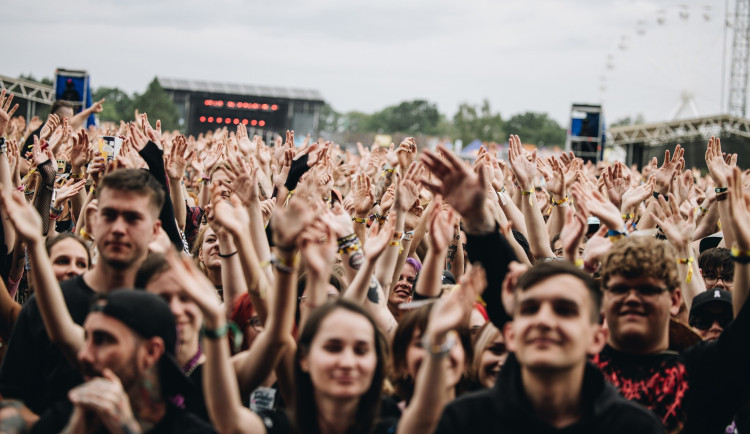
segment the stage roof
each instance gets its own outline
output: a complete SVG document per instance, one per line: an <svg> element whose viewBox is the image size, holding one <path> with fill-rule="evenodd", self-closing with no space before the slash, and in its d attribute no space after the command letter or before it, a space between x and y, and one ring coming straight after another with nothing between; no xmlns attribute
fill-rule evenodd
<svg viewBox="0 0 750 434"><path fill-rule="evenodd" d="M315 101L325 101L318 90L267 86L244 84L215 82L211 81L182 79L176 78L156 77L163 89L199 92L218 93L234 95L249 95L253 96Z"/></svg>

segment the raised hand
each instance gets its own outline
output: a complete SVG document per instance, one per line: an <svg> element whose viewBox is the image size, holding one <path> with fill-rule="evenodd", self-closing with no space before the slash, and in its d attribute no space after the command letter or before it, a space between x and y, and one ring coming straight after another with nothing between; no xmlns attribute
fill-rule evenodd
<svg viewBox="0 0 750 434"><path fill-rule="evenodd" d="M596 217L611 230L621 231L623 227L623 222L621 213L619 209L607 199L598 191L585 192L579 185L573 185L573 194L576 204L585 208L587 212Z"/></svg>
<svg viewBox="0 0 750 434"><path fill-rule="evenodd" d="M130 142L134 147L137 152L139 152L149 143L149 139L145 133L132 121L129 126L130 134Z"/></svg>
<svg viewBox="0 0 750 434"><path fill-rule="evenodd" d="M22 193L18 192L14 192L9 196L5 193L3 188L0 188L0 203L7 212L7 217L15 228L16 232L22 240L28 243L39 242L42 240L42 222L38 212L33 207L30 203L26 201Z"/></svg>
<svg viewBox="0 0 750 434"><path fill-rule="evenodd" d="M434 338L441 338L451 331L465 325L467 322L478 294L482 293L487 284L485 270L479 265L474 265L463 275L459 282L460 284L454 289L444 298L439 300L431 311L429 320L425 335Z"/></svg>
<svg viewBox="0 0 750 434"><path fill-rule="evenodd" d="M401 170L401 173L405 173L407 170L415 160L417 155L417 148L415 139L412 137L408 137L403 140L396 151L396 155L399 166Z"/></svg>
<svg viewBox="0 0 750 434"><path fill-rule="evenodd" d="M582 208L576 212L572 208L568 208L566 212L566 218L565 223L560 233L560 240L562 244L564 253L566 257L575 258L578 256L578 249L582 240L583 240L587 226L587 217Z"/></svg>
<svg viewBox="0 0 750 434"><path fill-rule="evenodd" d="M727 177L728 187L728 196L729 206L732 211L729 221L726 223L727 229L732 231L738 248L742 251L750 250L750 197L743 192L742 173L738 167L732 167L731 176Z"/></svg>
<svg viewBox="0 0 750 434"><path fill-rule="evenodd" d="M686 248L691 241L696 228L695 219L695 213L689 212L687 220L683 219L678 208L678 200L671 192L668 196L670 201L665 200L663 196L658 197L659 206L656 209L656 214L654 217L657 223L667 237L668 241L678 250Z"/></svg>
<svg viewBox="0 0 750 434"><path fill-rule="evenodd" d="M537 172L536 160L537 161L536 151L532 152L529 159L524 150L520 138L516 135L511 135L509 139L509 161L511 168L523 191L529 191L533 190L533 182Z"/></svg>
<svg viewBox="0 0 750 434"><path fill-rule="evenodd" d="M50 114L41 131L40 132L40 138L46 140L55 130L61 122L61 119L55 114Z"/></svg>
<svg viewBox="0 0 750 434"><path fill-rule="evenodd" d="M332 229L319 219L314 221L302 231L298 238L297 243L308 270L316 276L323 276L327 278L330 274L337 254L337 241L334 233Z"/></svg>
<svg viewBox="0 0 750 434"><path fill-rule="evenodd" d="M293 249L301 232L313 221L314 216L313 213L317 210L312 209L311 204L294 194L285 207L276 207L272 217L273 239L274 244L280 249L288 251ZM284 198L285 194L279 195ZM286 193L283 189L282 193Z"/></svg>
<svg viewBox="0 0 750 434"><path fill-rule="evenodd" d="M6 100L6 90L2 89L0 92L0 136L5 136L6 128L11 118L20 105L16 104L11 108L11 104L13 100L14 95L10 94Z"/></svg>
<svg viewBox="0 0 750 434"><path fill-rule="evenodd" d="M211 185L211 197L212 219L215 224L225 229L235 237L244 231L248 230L250 222L249 216L237 195L231 195L229 202L222 197L222 190L218 184Z"/></svg>
<svg viewBox="0 0 750 434"><path fill-rule="evenodd" d="M419 160L435 175L435 179L431 180L423 176L422 183L430 189L435 194L440 194L446 202L464 216L477 211L483 207L485 195L484 188L484 181L480 178L484 172L475 173L469 170L466 165L445 147L438 145L437 149L444 158L428 150L424 151Z"/></svg>
<svg viewBox="0 0 750 434"><path fill-rule="evenodd" d="M352 199L355 213L355 217L362 218L367 217L374 204L374 198L371 189L371 183L369 177L361 172L352 180Z"/></svg>
<svg viewBox="0 0 750 434"><path fill-rule="evenodd" d="M616 162L614 166L610 166L603 171L602 175L609 200L618 207L622 208L623 195L627 192L630 187L630 175L625 171L627 170L621 162Z"/></svg>
<svg viewBox="0 0 750 434"><path fill-rule="evenodd" d="M709 140L706 153L705 154L705 160L711 177L718 188L725 188L728 184L728 179L731 175L732 169L729 162L726 161L721 149L721 144L720 139L712 136Z"/></svg>
<svg viewBox="0 0 750 434"><path fill-rule="evenodd" d="M438 252L444 251L447 247L453 237L454 229L452 224L455 218L455 212L449 207L447 211L443 209L442 200L438 197L432 200L438 201L437 202L429 216L430 220L430 228L429 232L430 246Z"/></svg>
<svg viewBox="0 0 750 434"><path fill-rule="evenodd" d="M79 191L85 187L86 181L83 179L77 181L73 179L69 179L63 186L58 189L55 198L55 202L54 204L55 208L60 208L61 204L63 204L69 199L75 196Z"/></svg>
<svg viewBox="0 0 750 434"><path fill-rule="evenodd" d="M93 149L90 147L88 135L85 130L81 130L78 134L74 136L74 142L70 156L70 162L72 167L73 173L76 173L90 161L93 155Z"/></svg>
<svg viewBox="0 0 750 434"><path fill-rule="evenodd" d="M247 164L244 160L240 158L236 160L227 160L232 172L230 176L231 180L230 190L236 193L239 198L245 206L249 206L259 200L257 177L257 166L251 156L250 164Z"/></svg>
<svg viewBox="0 0 750 434"><path fill-rule="evenodd" d="M194 157L194 151L189 151L187 140L184 135L179 135L173 140L173 144L169 154L165 158L165 167L168 177L172 180L179 182L184 175L189 161Z"/></svg>
<svg viewBox="0 0 750 434"><path fill-rule="evenodd" d="M653 174L655 182L655 191L661 194L665 194L669 191L674 174L678 170L678 166L684 154L684 149L682 149L680 145L677 145L671 158L669 150L665 150L665 158L662 166L655 170Z"/></svg>
<svg viewBox="0 0 750 434"><path fill-rule="evenodd" d="M245 155L249 155L253 150L253 144L250 140L247 133L247 127L241 123L237 125L237 131L236 135L237 139L237 143L240 151Z"/></svg>
<svg viewBox="0 0 750 434"><path fill-rule="evenodd" d="M291 149L285 149L280 155L281 158L278 160L279 164L278 166L272 166L273 176L273 181L275 186L280 189L284 186L288 176L294 156L294 151Z"/></svg>
<svg viewBox="0 0 750 434"><path fill-rule="evenodd" d="M396 192L394 201L397 209L403 212L407 212L415 203L418 199L421 186L420 180L424 173L424 166L418 163L412 163L406 172L403 178L399 183Z"/></svg>
<svg viewBox="0 0 750 434"><path fill-rule="evenodd" d="M218 164L222 157L225 145L223 141L214 144L208 151L206 155L203 159L203 165L204 172L206 176L212 172L214 167Z"/></svg>
<svg viewBox="0 0 750 434"><path fill-rule="evenodd" d="M54 156L51 149L46 141L43 139L40 140L37 136L34 136L34 143L32 147L32 158L33 164L37 167L49 160L54 160Z"/></svg>
<svg viewBox="0 0 750 434"><path fill-rule="evenodd" d="M367 237L367 240L364 246L364 252L365 258L372 262L378 259L383 252L392 238L394 231L396 219L393 218L386 221L381 229L378 222L373 223L370 232Z"/></svg>
<svg viewBox="0 0 750 434"><path fill-rule="evenodd" d="M649 181L636 187L632 187L622 194L622 198L621 213L629 213L636 210L639 204L648 199L653 193L654 181L652 177Z"/></svg>

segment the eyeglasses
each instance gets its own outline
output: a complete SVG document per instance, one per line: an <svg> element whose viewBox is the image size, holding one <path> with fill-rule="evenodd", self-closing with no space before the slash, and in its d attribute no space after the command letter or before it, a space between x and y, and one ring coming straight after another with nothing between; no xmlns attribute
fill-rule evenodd
<svg viewBox="0 0 750 434"><path fill-rule="evenodd" d="M627 285L616 285L605 289L613 295L618 297L627 295L633 288L639 295L643 297L654 297L661 294L666 291L668 291L667 287L651 285L643 285L635 287Z"/></svg>
<svg viewBox="0 0 750 434"><path fill-rule="evenodd" d="M723 313L715 314L705 314L697 315L694 317L691 325L696 328L700 330L709 330L716 320L722 329L726 328L732 320L732 314L728 312Z"/></svg>
<svg viewBox="0 0 750 434"><path fill-rule="evenodd" d="M726 287L731 288L733 285L733 278L729 278L724 276L718 276L708 274L703 276L704 282L708 287L712 287L717 284L720 279Z"/></svg>

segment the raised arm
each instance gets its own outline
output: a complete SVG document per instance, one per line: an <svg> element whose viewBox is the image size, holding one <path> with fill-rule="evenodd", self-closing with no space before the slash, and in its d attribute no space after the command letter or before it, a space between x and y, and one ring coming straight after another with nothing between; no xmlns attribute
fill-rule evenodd
<svg viewBox="0 0 750 434"><path fill-rule="evenodd" d="M103 108L104 98L92 104L89 108L83 110L77 114L71 119L70 124L75 132L76 131L81 128L84 124L86 120L91 114L98 113L102 112Z"/></svg>
<svg viewBox="0 0 750 434"><path fill-rule="evenodd" d="M445 358L450 350L443 349L460 344L456 329L466 324L479 291L487 284L482 267L475 267L460 282L460 286L445 298L437 302L431 311L429 321L422 337L422 345L426 350L427 354L419 369L415 383L414 394L398 425L397 433L431 433L437 427L443 408L450 401L449 386L446 382Z"/></svg>
<svg viewBox="0 0 750 434"><path fill-rule="evenodd" d="M512 169L520 186L522 195L521 208L528 231L528 239L532 255L536 258L545 258L556 257L551 249L546 225L540 207L536 204L533 181L537 171L536 164L536 151L532 152L529 159L523 149L520 138L512 135L509 140L509 162Z"/></svg>
<svg viewBox="0 0 750 434"><path fill-rule="evenodd" d="M51 341L57 345L70 362L77 366L77 353L84 343L83 328L74 322L67 308L58 282L55 277L52 265L46 252L44 238L41 234L41 220L38 214L31 205L27 203L20 193L9 197L0 192L0 201L5 209L9 211L10 219L17 233L27 244L31 265L31 274L36 284L35 288L38 305L44 324Z"/></svg>
<svg viewBox="0 0 750 434"><path fill-rule="evenodd" d="M440 296L441 282L441 278L444 268L444 263L449 242L453 232L451 225L454 216L452 210L446 211L443 209L441 196L437 196L432 200L437 202L430 216L430 229L429 234L430 244L425 257L415 289L415 294L424 297L433 298Z"/></svg>

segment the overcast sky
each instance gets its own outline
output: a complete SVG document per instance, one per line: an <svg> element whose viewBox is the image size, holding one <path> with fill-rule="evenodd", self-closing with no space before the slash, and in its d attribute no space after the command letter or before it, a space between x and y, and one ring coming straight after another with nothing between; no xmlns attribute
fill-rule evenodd
<svg viewBox="0 0 750 434"><path fill-rule="evenodd" d="M571 102L603 103L608 121L641 113L650 121L665 120L680 103L680 94L693 94L701 115L727 111L720 110L724 0L649 0L382 0L375 2L344 0L289 1L193 0L3 0L0 21L4 42L0 49L0 74L16 77L22 72L51 78L56 67L88 70L93 86L117 86L129 92L143 92L153 76L196 79L317 89L337 111L355 110L372 112L404 100L420 98L436 102L442 112L451 117L461 102L478 103L486 97L504 118L523 111L547 112L566 127ZM732 29L727 34L727 58L731 51Z"/></svg>

